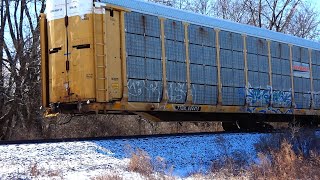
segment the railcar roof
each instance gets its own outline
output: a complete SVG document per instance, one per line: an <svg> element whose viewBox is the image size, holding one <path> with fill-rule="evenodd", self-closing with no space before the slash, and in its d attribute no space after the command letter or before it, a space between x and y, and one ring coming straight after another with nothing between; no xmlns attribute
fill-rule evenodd
<svg viewBox="0 0 320 180"><path fill-rule="evenodd" d="M229 21L198 14L195 13L177 9L170 7L140 0L100 0L100 2L106 3L123 7L133 11L163 17L190 23L209 27L214 28L218 28L222 30L230 31L266 39L295 45L313 49L320 50L320 43L308 40L294 36L281 33L265 29L252 26Z"/></svg>

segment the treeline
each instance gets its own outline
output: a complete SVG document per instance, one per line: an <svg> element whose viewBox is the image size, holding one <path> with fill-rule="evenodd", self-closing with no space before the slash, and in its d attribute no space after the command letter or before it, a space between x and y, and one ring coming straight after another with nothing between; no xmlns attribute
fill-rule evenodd
<svg viewBox="0 0 320 180"><path fill-rule="evenodd" d="M36 137L41 137L43 132L43 122L40 98L41 94L40 87L41 83L40 72L39 23L39 14L45 10L45 0L0 0L0 77L0 140L6 140L10 139L14 136L29 138ZM182 9L230 20L276 31L294 35L314 40L319 39L319 13L311 5L301 0L199 0L148 0L155 2Z"/></svg>

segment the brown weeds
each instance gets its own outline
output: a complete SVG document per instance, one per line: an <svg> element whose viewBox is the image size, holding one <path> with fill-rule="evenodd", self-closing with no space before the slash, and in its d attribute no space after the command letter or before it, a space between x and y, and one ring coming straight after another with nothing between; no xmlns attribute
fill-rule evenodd
<svg viewBox="0 0 320 180"><path fill-rule="evenodd" d="M281 148L278 150L271 150L269 154L259 153L259 163L255 164L252 164L248 170L248 174L254 179L272 179L276 180L299 179L320 179L320 172L316 169L320 169L320 156L314 153L309 157L305 157L302 153L295 153L292 146L289 142L285 140L281 144Z"/></svg>
<svg viewBox="0 0 320 180"><path fill-rule="evenodd" d="M128 168L131 171L136 172L140 174L148 177L152 174L154 169L153 165L151 161L151 159L147 152L144 151L140 149L139 149L135 151L137 152L133 152L129 163Z"/></svg>

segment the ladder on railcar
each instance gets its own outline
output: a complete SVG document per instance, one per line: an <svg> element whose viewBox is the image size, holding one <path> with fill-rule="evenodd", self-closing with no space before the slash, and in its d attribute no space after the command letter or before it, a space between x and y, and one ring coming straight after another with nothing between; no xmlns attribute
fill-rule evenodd
<svg viewBox="0 0 320 180"><path fill-rule="evenodd" d="M93 10L93 23L94 49L95 69L95 73L96 81L95 79L96 91L96 101L99 102L106 102L108 97L108 93L107 89L108 85L107 78L107 73L106 69L107 61L107 49L106 42L107 44L106 33L106 16L103 14L105 13L97 14L96 11L101 11L101 12L105 11L105 7L94 7Z"/></svg>

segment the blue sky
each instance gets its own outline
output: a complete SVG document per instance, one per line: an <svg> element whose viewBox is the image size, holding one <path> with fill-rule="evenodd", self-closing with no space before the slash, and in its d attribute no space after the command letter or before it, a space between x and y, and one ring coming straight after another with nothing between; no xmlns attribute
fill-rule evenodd
<svg viewBox="0 0 320 180"><path fill-rule="evenodd" d="M313 4L310 5L315 5L315 7L317 7L320 12L320 1L318 0L310 0L308 1Z"/></svg>

